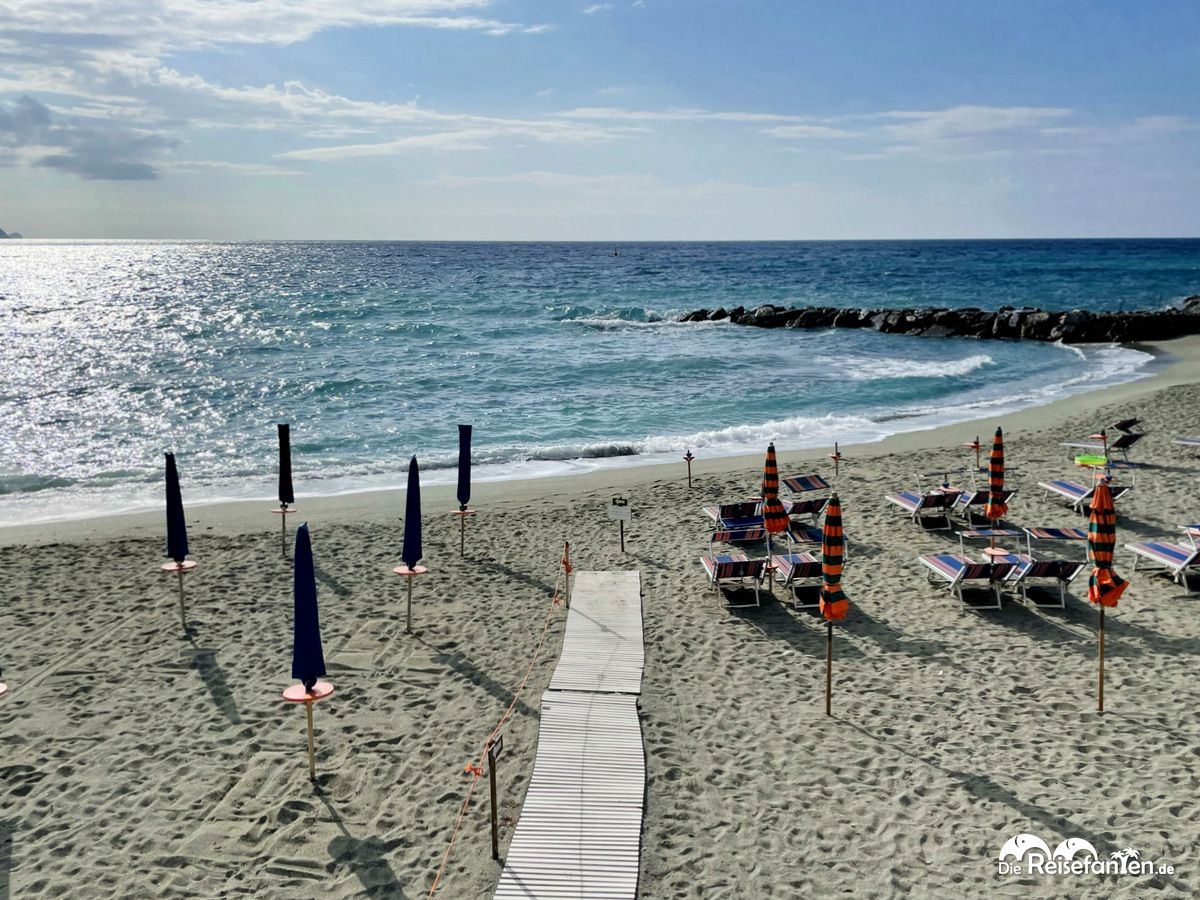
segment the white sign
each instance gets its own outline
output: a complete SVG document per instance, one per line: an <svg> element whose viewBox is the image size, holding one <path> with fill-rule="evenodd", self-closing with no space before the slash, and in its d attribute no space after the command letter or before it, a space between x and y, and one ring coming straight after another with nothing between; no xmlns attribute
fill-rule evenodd
<svg viewBox="0 0 1200 900"><path fill-rule="evenodd" d="M614 497L612 505L608 508L608 516L610 520L618 521L631 522L632 518L632 508L628 506L628 501L624 498Z"/></svg>

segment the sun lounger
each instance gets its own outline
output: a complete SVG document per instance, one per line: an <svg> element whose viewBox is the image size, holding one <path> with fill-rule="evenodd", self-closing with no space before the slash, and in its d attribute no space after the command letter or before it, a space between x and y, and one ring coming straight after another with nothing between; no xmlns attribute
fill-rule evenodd
<svg viewBox="0 0 1200 900"><path fill-rule="evenodd" d="M930 530L947 530L951 528L948 513L962 492L956 491L938 491L920 494L912 491L902 491L895 494L886 495L885 499L904 510L914 522ZM926 520L941 521L945 524L938 526L926 526Z"/></svg>
<svg viewBox="0 0 1200 900"><path fill-rule="evenodd" d="M1181 437L1172 440L1174 444L1200 450L1200 437Z"/></svg>
<svg viewBox="0 0 1200 900"><path fill-rule="evenodd" d="M945 582L945 586L966 606L963 591L964 585L971 582L984 582L995 594L995 606L972 607L983 609L1001 609L1001 584L1015 568L1011 563L979 563L960 553L946 553L933 555L919 556L918 560L928 569L927 575L929 582L935 583L939 580Z"/></svg>
<svg viewBox="0 0 1200 900"><path fill-rule="evenodd" d="M780 482L793 494L800 495L817 491L830 490L830 484L820 476L815 474L804 474L785 477Z"/></svg>
<svg viewBox="0 0 1200 900"><path fill-rule="evenodd" d="M1128 450L1144 437L1145 433L1137 432L1125 432L1112 441L1108 442L1107 447L1104 443L1090 442L1063 442L1061 446L1099 453L1107 453L1111 455L1112 451L1120 450L1126 460L1128 457Z"/></svg>
<svg viewBox="0 0 1200 900"><path fill-rule="evenodd" d="M1121 420L1113 423L1110 427L1119 431L1126 433L1132 433L1135 428L1139 427L1141 419L1135 417Z"/></svg>
<svg viewBox="0 0 1200 900"><path fill-rule="evenodd" d="M1085 562L1076 560L1037 560L1028 554L1016 553L993 558L998 563L1010 564L1014 567L1005 580L1006 584L1017 587L1020 591L1023 599L1028 601L1028 582L1032 579L1051 579L1057 582L1060 594L1059 608L1066 609L1066 588L1086 567ZM1035 600L1036 606L1053 606L1054 604L1039 603Z"/></svg>
<svg viewBox="0 0 1200 900"><path fill-rule="evenodd" d="M1197 541L1200 536L1200 526L1183 526L1183 530L1189 541L1187 546L1164 541L1154 541L1125 544L1126 548L1134 552L1133 569L1135 572L1140 559L1147 559L1163 568L1177 582L1190 591L1190 586L1187 580L1187 569L1192 568L1200 568L1200 546Z"/></svg>
<svg viewBox="0 0 1200 900"><path fill-rule="evenodd" d="M758 543L766 540L766 529L760 526L756 527L729 529L716 529L710 535L710 555L714 552L715 544L727 544L732 545L752 543Z"/></svg>
<svg viewBox="0 0 1200 900"><path fill-rule="evenodd" d="M829 498L820 498L816 499L810 499L793 501L788 511L788 515L795 516L809 515L813 517L814 521L819 517L829 502Z"/></svg>
<svg viewBox="0 0 1200 900"><path fill-rule="evenodd" d="M786 536L789 543L798 544L820 544L822 541L822 534L821 529L794 521L790 523Z"/></svg>
<svg viewBox="0 0 1200 900"><path fill-rule="evenodd" d="M983 518L983 508L988 503L989 490L984 490L965 491L957 496L953 506L954 512L967 521L968 525L973 524L974 517ZM1011 497L1017 493L1017 489L1000 491L1002 502L1007 503ZM971 508L978 506L978 510Z"/></svg>
<svg viewBox="0 0 1200 900"><path fill-rule="evenodd" d="M726 598L729 608L756 607L760 605L759 590L768 560L764 558L750 559L739 553L724 553L700 557L701 562L708 576L709 582L718 593L722 593L722 586L734 583L743 588L748 580L752 586L754 593L754 603L734 602L732 597L727 594Z"/></svg>
<svg viewBox="0 0 1200 900"><path fill-rule="evenodd" d="M764 525L760 501L750 500L702 507L703 511L713 519L718 529L734 529L760 527Z"/></svg>
<svg viewBox="0 0 1200 900"><path fill-rule="evenodd" d="M819 594L812 592L812 600L803 603L797 590L798 582L813 581L819 584L822 578L822 566L819 556L806 552L791 552L786 554L779 554L772 557L775 581L785 588L791 590L793 606L797 609L815 608L819 606Z"/></svg>
<svg viewBox="0 0 1200 900"><path fill-rule="evenodd" d="M1054 480L1047 482L1039 482L1039 486L1047 490L1047 496L1052 493L1070 502L1072 508L1081 513L1085 512L1090 505L1089 501L1095 493L1096 484L1086 486L1064 480ZM1109 485L1114 504L1125 494L1132 490L1132 485Z"/></svg>

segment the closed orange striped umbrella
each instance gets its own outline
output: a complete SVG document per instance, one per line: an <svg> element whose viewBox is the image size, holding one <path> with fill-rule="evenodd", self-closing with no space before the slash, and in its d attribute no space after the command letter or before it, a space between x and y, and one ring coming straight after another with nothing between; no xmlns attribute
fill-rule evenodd
<svg viewBox="0 0 1200 900"><path fill-rule="evenodd" d="M995 524L1007 514L1008 509L1004 499L1004 450L1002 429L997 427L994 438L988 466L989 478L989 492L984 511L985 517Z"/></svg>
<svg viewBox="0 0 1200 900"><path fill-rule="evenodd" d="M827 620L840 620L846 617L850 604L842 589L842 575L844 555L844 535L841 516L840 502L835 492L830 498L824 512L824 522L822 532L822 586L820 592L820 611Z"/></svg>
<svg viewBox="0 0 1200 900"><path fill-rule="evenodd" d="M778 497L780 483L774 443L768 446L762 483L762 512L765 528L769 534L785 532L789 525L789 520L786 509Z"/></svg>
<svg viewBox="0 0 1200 900"><path fill-rule="evenodd" d="M1106 607L1116 607L1120 596L1128 586L1128 582L1116 574L1112 567L1116 542L1116 515L1111 493L1107 480L1103 480L1097 486L1091 502L1088 536L1088 549L1094 568L1089 579L1088 598L1090 602Z"/></svg>
<svg viewBox="0 0 1200 900"><path fill-rule="evenodd" d="M1116 517L1114 504L1107 479L1103 479L1097 485L1091 501L1088 536L1088 555L1092 560L1094 568L1089 578L1088 597L1089 601L1099 606L1099 632L1098 711L1104 712L1104 649L1105 643L1104 614L1105 608L1117 606L1119 598L1129 583L1116 574L1113 568L1113 559L1116 542Z"/></svg>

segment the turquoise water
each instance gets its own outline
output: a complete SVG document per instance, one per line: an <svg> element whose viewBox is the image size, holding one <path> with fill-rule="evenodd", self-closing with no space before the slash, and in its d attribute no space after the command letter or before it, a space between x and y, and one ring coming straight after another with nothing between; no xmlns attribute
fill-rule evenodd
<svg viewBox="0 0 1200 900"><path fill-rule="evenodd" d="M569 244L0 242L0 525L159 505L162 451L177 452L187 502L273 495L275 421L291 421L299 495L401 486L408 455L418 453L427 482L453 479L458 422L474 424L477 478L526 477L678 457L688 447L700 457L762 450L772 438L783 449L878 439L891 433L1039 403L1097 384L1134 378L1150 358L1133 350L881 335L858 331L766 331L723 324L678 324L670 318L691 308L760 304L1001 306L1162 308L1200 290L1200 240L1169 241L861 242L630 244Z"/></svg>

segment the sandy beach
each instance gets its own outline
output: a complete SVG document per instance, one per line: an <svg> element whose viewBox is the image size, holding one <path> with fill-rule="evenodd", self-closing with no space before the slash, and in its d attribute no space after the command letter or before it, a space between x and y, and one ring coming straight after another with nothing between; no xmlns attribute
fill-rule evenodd
<svg viewBox="0 0 1200 900"><path fill-rule="evenodd" d="M1131 566L1126 541L1177 538L1179 524L1200 519L1200 459L1170 439L1200 432L1200 339L1159 343L1153 377L1003 417L898 435L879 444L848 447L837 481L851 553L844 578L852 613L837 632L833 717L823 715L824 625L817 614L792 611L779 594L759 609L729 610L706 583L697 558L709 545L702 505L757 492L762 458L698 459L690 491L681 465L602 470L581 476L477 485L462 558L450 486L423 491L427 575L415 585L414 634L404 634L403 584L389 570L399 562L401 491L309 499L297 483L299 517L312 527L325 655L336 694L316 706L317 783L307 780L303 713L280 702L290 666L292 575L267 501L188 508L195 571L187 580L189 632L181 634L173 582L162 573L161 511L0 530L0 665L10 689L0 702L0 900L49 897L421 898L427 893L469 782L465 772L523 676L549 610L563 541L578 568L641 570L647 662L640 709L649 770L639 892L646 898L863 896L1182 897L1200 893L1200 719L1200 595ZM1119 506L1117 570L1133 583L1108 619L1106 713L1095 712L1097 611L1086 601L1086 574L1075 581L1066 610L1038 609L1007 593L1002 611L964 611L948 592L927 582L916 555L959 548L953 534L922 532L882 499L920 474L974 463L960 444L1004 426L1014 497L1007 522L1019 526L1087 525L1036 485L1047 478L1087 479L1060 445L1126 416L1140 416L1148 433L1132 456L1148 464ZM1022 832L1055 844L1079 836L1104 858L1127 847L1176 869L1172 875L1106 877L998 875L1000 846ZM562 611L555 609L547 648L507 728L501 772L502 848L519 813L536 746L539 703L562 642ZM500 870L490 858L485 794L471 808L437 896L490 897ZM605 510L613 494L626 495L635 513L623 554ZM781 471L834 473L822 451L782 452Z"/></svg>

